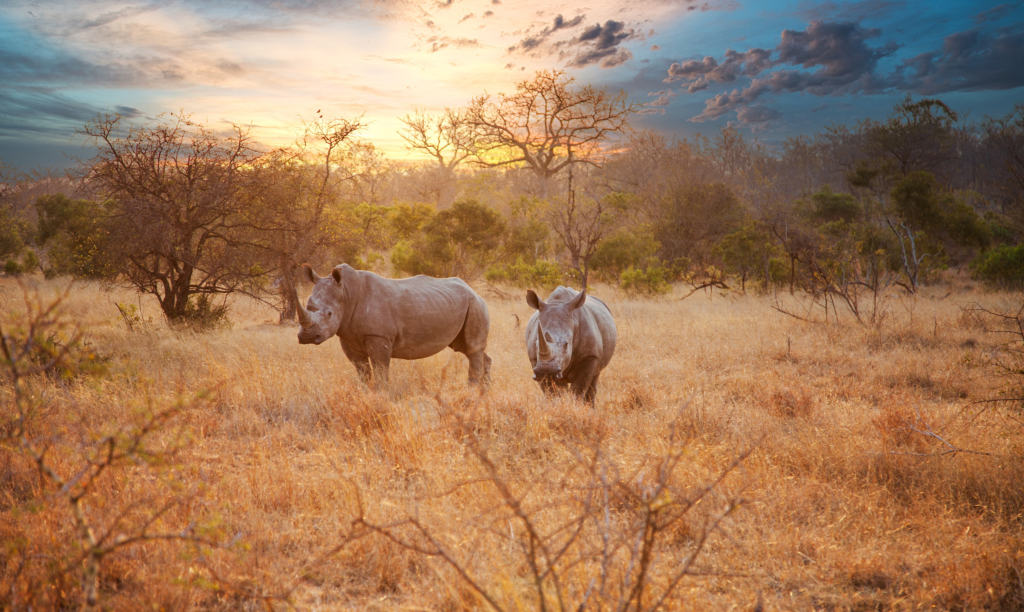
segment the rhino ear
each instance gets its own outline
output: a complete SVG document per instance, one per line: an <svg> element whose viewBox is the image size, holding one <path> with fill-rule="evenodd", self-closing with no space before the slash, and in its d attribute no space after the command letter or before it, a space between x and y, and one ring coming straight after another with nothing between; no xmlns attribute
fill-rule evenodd
<svg viewBox="0 0 1024 612"><path fill-rule="evenodd" d="M308 263L305 263L301 265L302 271L302 277L307 279L310 282L315 283L317 279L316 273Z"/></svg>
<svg viewBox="0 0 1024 612"><path fill-rule="evenodd" d="M569 305L570 309L577 309L583 305L587 296L585 289L578 294L578 295Z"/></svg>
<svg viewBox="0 0 1024 612"><path fill-rule="evenodd" d="M336 266L332 271L332 276L335 282L340 285L342 284L342 266Z"/></svg>
<svg viewBox="0 0 1024 612"><path fill-rule="evenodd" d="M538 311L542 309L545 305L543 301L539 299L536 293L531 289L527 291L526 296L526 300L527 304Z"/></svg>

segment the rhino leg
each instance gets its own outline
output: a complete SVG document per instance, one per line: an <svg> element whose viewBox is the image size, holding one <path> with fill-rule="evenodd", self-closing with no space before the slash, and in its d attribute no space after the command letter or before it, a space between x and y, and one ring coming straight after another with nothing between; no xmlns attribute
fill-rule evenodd
<svg viewBox="0 0 1024 612"><path fill-rule="evenodd" d="M597 384L600 372L598 372L594 377L591 383L589 388L585 391L583 396L585 401L593 406L596 402Z"/></svg>
<svg viewBox="0 0 1024 612"><path fill-rule="evenodd" d="M472 384L480 384L486 387L489 383L489 372L492 359L483 351L470 354L466 354L469 361L469 382Z"/></svg>
<svg viewBox="0 0 1024 612"><path fill-rule="evenodd" d="M377 388L387 385L388 380L388 374L391 355L391 342L385 338L376 336L367 336L364 340L365 359L355 362L361 378L370 386Z"/></svg>
<svg viewBox="0 0 1024 612"><path fill-rule="evenodd" d="M575 366L572 378L572 390L575 395L582 398L587 402L593 404L596 396L596 385L599 374L599 369L597 357L589 357Z"/></svg>
<svg viewBox="0 0 1024 612"><path fill-rule="evenodd" d="M485 385L489 382L489 374L491 359L485 352L489 327L489 316L486 309L486 305L479 298L475 298L470 301L462 328L450 345L453 350L465 354L469 360L469 383L479 383Z"/></svg>

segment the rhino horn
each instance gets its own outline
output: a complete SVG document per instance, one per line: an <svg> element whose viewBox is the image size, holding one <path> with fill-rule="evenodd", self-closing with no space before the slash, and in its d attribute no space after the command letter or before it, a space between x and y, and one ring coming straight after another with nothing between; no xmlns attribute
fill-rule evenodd
<svg viewBox="0 0 1024 612"><path fill-rule="evenodd" d="M550 355L550 350L545 340L544 336L544 332L541 326L538 323L538 345L539 355L543 357Z"/></svg>
<svg viewBox="0 0 1024 612"><path fill-rule="evenodd" d="M293 289L293 296L295 301L299 323L303 327L308 327L312 325L312 320L309 314L298 297L297 290Z"/></svg>

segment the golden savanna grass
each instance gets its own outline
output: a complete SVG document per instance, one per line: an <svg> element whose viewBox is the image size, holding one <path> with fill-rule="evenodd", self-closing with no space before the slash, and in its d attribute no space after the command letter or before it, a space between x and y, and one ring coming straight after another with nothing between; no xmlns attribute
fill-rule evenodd
<svg viewBox="0 0 1024 612"><path fill-rule="evenodd" d="M1019 609L1024 606L1024 438L1018 406L978 401L996 397L1009 381L990 366L1006 338L986 332L985 321L962 308L972 302L1016 313L1020 296L935 289L915 298L890 296L882 323L865 327L850 320L810 323L772 309L776 301L802 315L798 298L714 293L643 301L596 286L616 317L620 346L600 382L596 409L566 397L545 398L530 378L522 327L531 312L518 291L496 292L480 285L491 315L492 384L483 394L466 385L467 360L451 351L421 361L394 361L387 391L364 388L335 341L316 347L297 345L294 327L274 325L274 312L246 299L232 303L232 326L205 333L170 329L160 320L155 305L126 291L75 282L63 305L66 320L84 333L81 353L104 367L26 380L17 399L8 379L0 390L7 423L17 401L33 406L31 438L50 465L69 478L96 457L96 442L114 431L128 437L156 413L171 411L146 440L154 454L111 467L83 499L87 519L100 531L143 534L136 542L113 547L100 564L98 605L111 609L296 607L300 609L409 610L612 608L624 602L667 609ZM7 429L0 472L0 608L81 604L81 538L68 505ZM9 334L25 306L20 286L4 279L0 301ZM114 303L139 303L143 321L129 331ZM28 289L48 301L67 283L40 280ZM646 567L639 553L646 536L652 541ZM646 586L637 598L637 576Z"/></svg>

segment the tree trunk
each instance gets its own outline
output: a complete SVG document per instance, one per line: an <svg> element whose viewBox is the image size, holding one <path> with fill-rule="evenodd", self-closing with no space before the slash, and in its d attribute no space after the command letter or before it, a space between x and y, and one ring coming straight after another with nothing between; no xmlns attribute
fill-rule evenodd
<svg viewBox="0 0 1024 612"><path fill-rule="evenodd" d="M279 324L297 320L297 311L298 301L296 289L297 280L295 276L295 267L291 265L287 258L282 258L280 265L279 290L282 302L282 309L279 315Z"/></svg>

